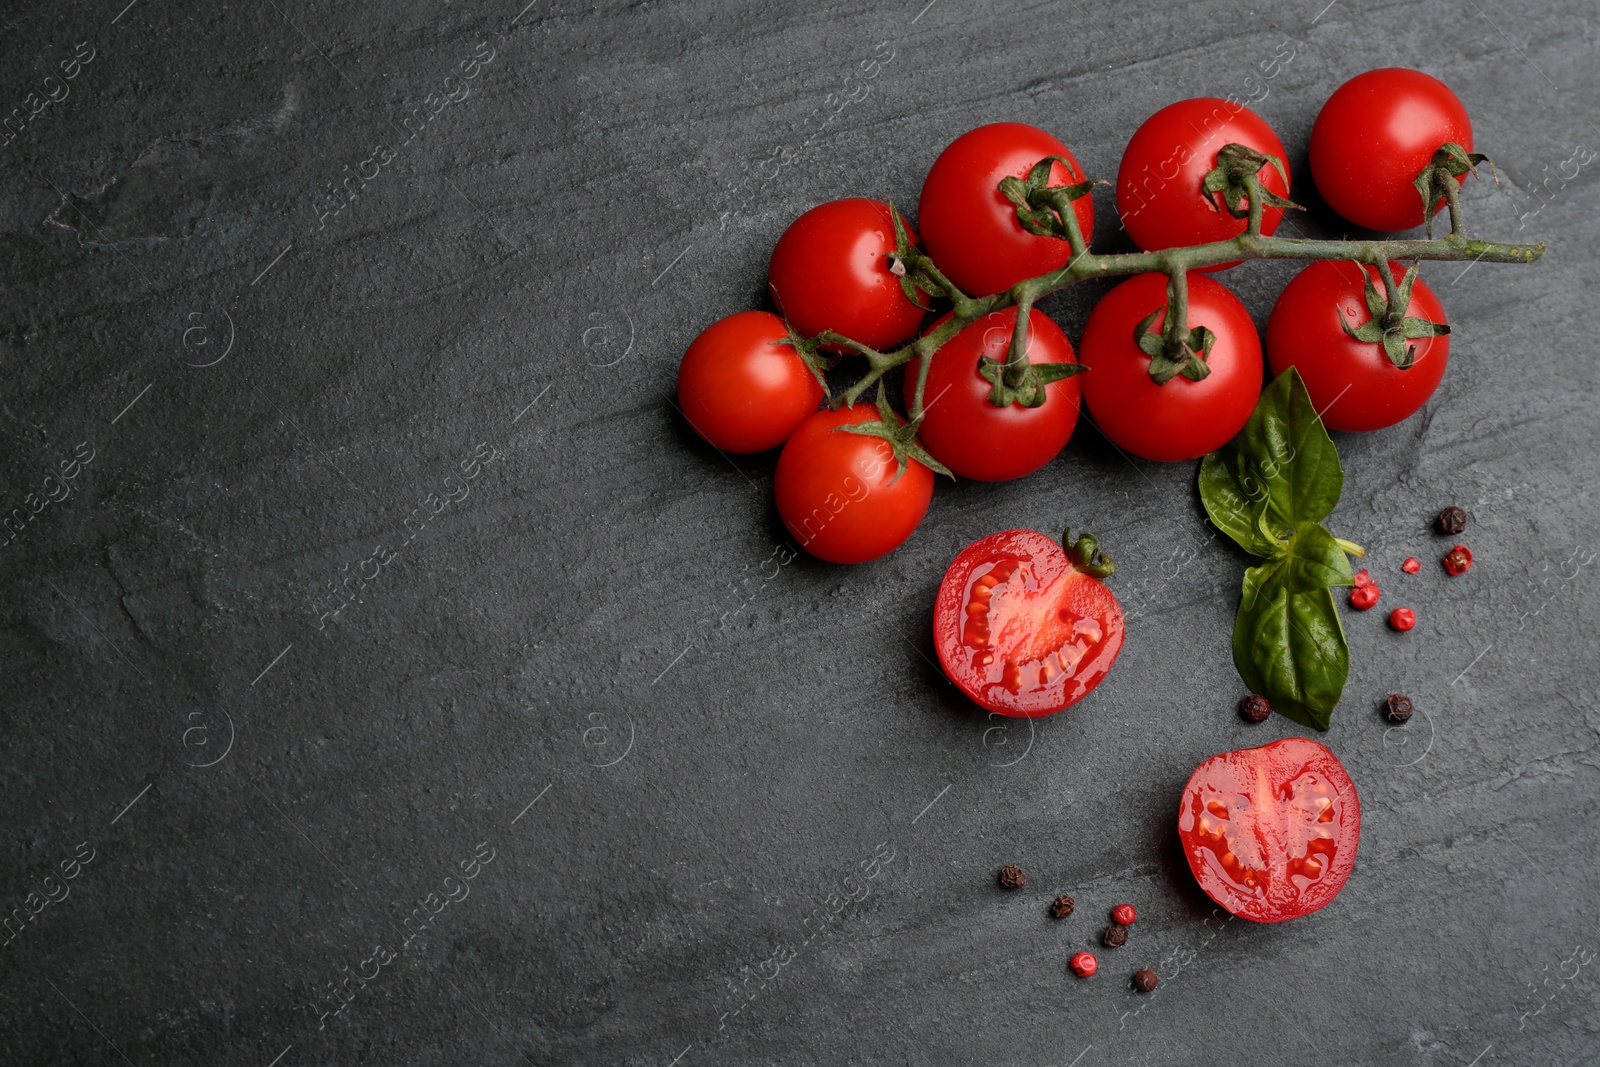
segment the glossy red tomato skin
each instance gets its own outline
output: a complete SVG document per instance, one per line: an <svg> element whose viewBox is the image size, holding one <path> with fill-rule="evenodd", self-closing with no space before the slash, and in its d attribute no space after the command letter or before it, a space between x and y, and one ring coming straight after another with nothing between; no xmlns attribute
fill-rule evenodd
<svg viewBox="0 0 1600 1067"><path fill-rule="evenodd" d="M1335 90L1316 117L1310 140L1310 168L1318 191L1339 215L1361 227L1391 233L1419 226L1424 221L1422 196L1412 183L1440 146L1454 141L1471 153L1473 146L1470 118L1463 104L1443 82L1421 72L1403 68L1382 68L1359 74Z"/></svg>
<svg viewBox="0 0 1600 1067"><path fill-rule="evenodd" d="M726 317L707 328L689 346L679 368L677 387L680 408L694 431L720 451L735 453L756 453L783 445L798 425L820 405L823 395L819 384L792 347L783 319L766 311L745 311Z"/></svg>
<svg viewBox="0 0 1600 1067"><path fill-rule="evenodd" d="M1448 363L1449 335L1408 341L1415 349L1412 366L1402 371L1389 360L1380 344L1361 342L1346 335L1339 321L1339 312L1356 329L1372 318L1365 302L1361 267L1351 261L1323 261L1310 264L1285 287L1272 310L1267 329L1267 356L1274 376L1296 366L1327 428L1346 431L1369 431L1391 426L1418 411L1438 387ZM1440 323L1447 321L1437 296L1419 277L1414 283L1406 315ZM1388 293L1375 267L1365 267L1381 295ZM1389 264L1396 282L1404 275L1404 264Z"/></svg>
<svg viewBox="0 0 1600 1067"><path fill-rule="evenodd" d="M886 257L897 249L890 205L874 199L848 198L824 203L800 216L780 235L769 264L769 288L776 307L803 337L814 337L828 328L872 348L890 348L915 334L925 312L907 299ZM908 236L916 244L916 235L907 224Z"/></svg>
<svg viewBox="0 0 1600 1067"><path fill-rule="evenodd" d="M1278 136L1261 116L1241 104L1215 98L1194 98L1173 103L1151 115L1135 132L1123 154L1117 179L1117 203L1123 226L1137 246L1147 251L1233 239L1247 228L1247 219L1236 219L1222 208L1222 194L1203 195L1202 180L1216 165L1216 153L1226 144L1236 142L1277 157L1288 171L1287 154ZM1270 164L1258 175L1265 188L1287 199L1289 186ZM1263 211L1262 234L1273 234L1285 209L1270 206ZM1203 269L1220 270L1235 264L1227 263Z"/></svg>
<svg viewBox="0 0 1600 1067"><path fill-rule="evenodd" d="M925 250L950 280L969 297L1001 292L1022 279L1060 268L1069 261L1072 252L1066 239L1030 234L1018 222L1015 206L998 191L999 182L1008 175L1022 179L1043 159L1054 154L1072 162L1070 170L1057 163L1052 165L1050 185L1076 184L1085 180L1084 171L1068 148L1046 131L1024 123L1004 122L979 127L958 137L936 158L922 188L918 217ZM1094 217L1092 197L1086 195L1074 201L1074 213L1086 243L1092 240Z"/></svg>
<svg viewBox="0 0 1600 1067"><path fill-rule="evenodd" d="M977 371L983 355L1004 362L1016 320L1015 306L977 319L939 349L932 359L924 394L926 414L918 435L931 456L948 466L957 477L985 481L1001 481L1019 478L1044 466L1062 450L1077 424L1081 399L1077 375L1047 385L1045 402L1034 409L1012 404L1000 409L988 401L993 385ZM1049 317L1034 308L1029 315L1029 362L1038 365L1075 362L1070 340ZM920 359L906 364L906 387L909 392L915 382Z"/></svg>
<svg viewBox="0 0 1600 1067"><path fill-rule="evenodd" d="M1189 299L1188 326L1209 326L1218 336L1207 362L1211 372L1198 383L1179 376L1159 386L1149 377L1150 358L1137 347L1133 331L1142 318L1165 304L1166 278L1160 274L1137 275L1120 284L1103 297L1090 314L1082 340L1079 360L1090 369L1082 375L1084 400L1097 425L1120 449L1148 459L1170 461L1193 460L1225 444L1242 428L1253 411L1261 390L1263 365L1259 338L1247 309L1228 289L1206 275L1191 272L1188 277ZM1151 326L1159 331L1165 319L1163 310Z"/></svg>
<svg viewBox="0 0 1600 1067"><path fill-rule="evenodd" d="M1013 717L1038 717L1058 712L1086 697L1104 678L1120 653L1126 631L1123 612L1111 590L1101 581L1075 569L1061 544L1044 534L1029 530L1006 530L977 540L957 555L941 581L934 610L934 643L946 676L972 700L989 711Z"/></svg>
<svg viewBox="0 0 1600 1067"><path fill-rule="evenodd" d="M818 411L800 424L780 454L775 477L775 491L780 517L798 544L817 557L835 563L861 563L887 554L906 540L923 518L932 496L933 471L912 459L900 474L891 446L882 439L836 428L878 419L876 408L863 403L846 408Z"/></svg>
<svg viewBox="0 0 1600 1067"><path fill-rule="evenodd" d="M1334 754L1318 742L1293 736L1256 748L1236 750L1213 757L1199 765L1183 790L1178 819L1179 837L1191 870L1207 895L1233 915L1259 922L1278 922L1302 916L1324 907L1338 895L1355 866L1361 826L1360 801L1354 784Z"/></svg>

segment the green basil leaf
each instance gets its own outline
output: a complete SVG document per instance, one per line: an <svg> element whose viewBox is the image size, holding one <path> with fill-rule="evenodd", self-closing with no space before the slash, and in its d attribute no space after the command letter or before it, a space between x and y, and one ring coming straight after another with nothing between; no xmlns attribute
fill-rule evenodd
<svg viewBox="0 0 1600 1067"><path fill-rule="evenodd" d="M1342 491L1343 475L1337 451L1326 431L1297 371L1291 367L1265 390L1252 416L1236 440L1215 454L1229 476L1221 488L1233 487L1234 495L1206 502L1208 513L1236 510L1242 497L1253 529L1263 517L1276 539L1289 537L1303 522L1319 522L1331 512ZM1235 537L1244 548L1264 556L1254 535L1247 541ZM1233 537L1233 529L1243 524L1235 518L1229 527L1217 524ZM1201 488L1203 501L1207 486L1203 478ZM1214 473L1213 490L1219 480Z"/></svg>
<svg viewBox="0 0 1600 1067"><path fill-rule="evenodd" d="M1348 554L1322 525L1307 522L1298 528L1294 537L1287 542L1278 560L1283 566L1283 582L1292 593L1301 593L1336 586L1349 586L1355 584Z"/></svg>
<svg viewBox="0 0 1600 1067"><path fill-rule="evenodd" d="M1213 524L1242 547L1254 555L1266 557L1276 554L1276 544L1261 530L1256 520L1261 510L1259 493L1255 500L1235 475L1235 469L1224 461L1220 452L1213 452L1204 457L1200 466L1199 486L1202 503Z"/></svg>
<svg viewBox="0 0 1600 1067"><path fill-rule="evenodd" d="M1214 525L1252 555L1275 555L1274 543L1255 521L1261 511L1261 499L1254 499L1234 474L1234 468L1222 460L1222 453L1212 453L1200 462L1200 500Z"/></svg>
<svg viewBox="0 0 1600 1067"><path fill-rule="evenodd" d="M1233 636L1233 651L1236 668L1250 690L1266 695L1275 710L1305 725L1326 731L1348 674L1348 650L1334 598L1326 586L1295 591L1295 563L1289 560L1274 560L1246 571Z"/></svg>

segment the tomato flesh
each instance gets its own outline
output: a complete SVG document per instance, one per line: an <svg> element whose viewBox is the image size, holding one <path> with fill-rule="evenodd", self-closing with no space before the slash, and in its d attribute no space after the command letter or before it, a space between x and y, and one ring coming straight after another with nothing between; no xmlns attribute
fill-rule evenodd
<svg viewBox="0 0 1600 1067"><path fill-rule="evenodd" d="M1044 534L1028 530L1006 530L969 544L954 560L941 583L934 614L935 643L945 674L969 697L988 710L1016 717L1035 717L1059 712L1089 694L1111 669L1124 641L1124 616L1115 596L1100 580L1077 570L1060 543Z"/></svg>
<svg viewBox="0 0 1600 1067"><path fill-rule="evenodd" d="M1259 922L1277 922L1305 915L1324 907L1336 897L1354 868L1360 833L1360 806L1355 786L1336 757L1325 746L1306 738L1287 738L1260 747L1227 752L1207 760L1195 770L1184 790L1178 818L1179 835L1191 869L1205 893L1234 915Z"/></svg>

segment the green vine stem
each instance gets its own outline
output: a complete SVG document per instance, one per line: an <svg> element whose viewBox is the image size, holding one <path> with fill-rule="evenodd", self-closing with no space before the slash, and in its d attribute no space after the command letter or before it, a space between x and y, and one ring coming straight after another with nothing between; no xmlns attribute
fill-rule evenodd
<svg viewBox="0 0 1600 1067"><path fill-rule="evenodd" d="M832 334L825 342L843 345L868 358L869 370L840 397L841 404L854 404L895 367L917 357L920 369L907 406L911 424L919 425L924 414L923 396L931 357L946 342L979 317L1014 306L1020 310L1007 357L1007 378L1013 375L1013 365L1025 367L1027 311L1042 297L1090 279L1162 272L1169 280L1169 294L1181 305L1187 290L1183 280L1189 271L1240 261L1269 260L1347 260L1376 267L1390 293L1395 291L1390 261L1466 261L1515 264L1536 262L1545 252L1545 245L1494 242L1465 236L1454 180L1443 188L1453 229L1443 238L1372 241L1327 240L1266 236L1259 233L1266 191L1253 173L1243 181L1249 200L1247 229L1230 240L1134 253L1098 254L1089 250L1082 237L1068 196L1050 195L1050 206L1061 219L1073 257L1064 267L1020 281L1004 292L973 299L956 288L924 253L913 247L902 259L902 265L922 288L952 301L952 314L940 324L910 344L888 352L876 352ZM1182 337L1187 316L1169 313L1162 333L1169 339Z"/></svg>

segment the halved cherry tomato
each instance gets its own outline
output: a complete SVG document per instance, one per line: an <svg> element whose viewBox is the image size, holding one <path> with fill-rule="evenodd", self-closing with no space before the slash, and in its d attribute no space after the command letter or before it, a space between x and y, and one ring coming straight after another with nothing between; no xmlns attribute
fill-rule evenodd
<svg viewBox="0 0 1600 1067"><path fill-rule="evenodd" d="M1085 174L1068 148L1048 132L1024 123L1004 122L978 127L953 140L936 159L924 183L917 213L925 249L948 279L969 296L989 295L1007 289L1019 280L1064 267L1071 255L1070 244L1063 238L1028 233L1019 222L1016 206L997 190L1003 177L1026 178L1030 170L1047 157L1059 156L1070 164L1053 163L1048 184L1063 186L1084 182ZM1094 218L1092 198L1088 194L1073 201L1073 211L1085 241L1092 241Z"/></svg>
<svg viewBox="0 0 1600 1067"><path fill-rule="evenodd" d="M800 216L780 236L769 264L769 290L779 310L802 336L811 337L830 329L871 348L887 349L915 334L925 312L906 297L898 277L891 272L888 255L896 251L896 235L889 205L874 199L850 198L826 202ZM916 236L907 223L908 238L915 244Z"/></svg>
<svg viewBox="0 0 1600 1067"><path fill-rule="evenodd" d="M1035 471L1059 454L1076 427L1081 393L1076 376L1045 385L1045 402L1031 409L1014 403L998 408L988 400L994 385L979 373L980 359L985 356L1004 363L1018 313L1013 307L978 318L940 348L932 358L924 393L925 415L918 434L926 450L959 477L992 482L1013 479ZM1054 321L1035 308L1030 312L1027 350L1030 362L1037 365L1074 362L1071 343ZM914 359L906 364L906 387L908 393L916 379L920 360Z"/></svg>
<svg viewBox="0 0 1600 1067"><path fill-rule="evenodd" d="M1304 738L1290 737L1259 747L1226 752L1205 761L1195 771L1184 788L1178 818L1180 840L1192 871L1206 894L1234 915L1259 922L1277 922L1305 915L1326 906L1340 892L1355 865L1362 818L1356 788L1340 762L1323 744Z"/></svg>
<svg viewBox="0 0 1600 1067"><path fill-rule="evenodd" d="M892 551L910 536L926 512L932 496L933 471L913 459L900 471L892 446L882 438L850 432L842 427L879 420L879 413L873 405L858 404L851 407L818 411L800 424L780 454L775 475L775 496L780 517L797 542L814 556L836 563L856 563L871 560Z"/></svg>
<svg viewBox="0 0 1600 1067"><path fill-rule="evenodd" d="M945 675L970 698L989 711L1016 717L1036 717L1059 712L1091 693L1111 668L1124 642L1124 615L1112 591L1092 572L1109 573L1109 563L1097 555L1092 539L1082 538L1070 549L1042 533L1020 529L991 534L967 546L950 565L939 587L934 612L934 641Z"/></svg>
<svg viewBox="0 0 1600 1067"><path fill-rule="evenodd" d="M703 331L690 345L679 367L677 387L680 408L694 431L722 452L758 453L782 445L800 423L822 403L822 389L789 340L788 330L780 317L765 311L745 311L723 318Z"/></svg>

